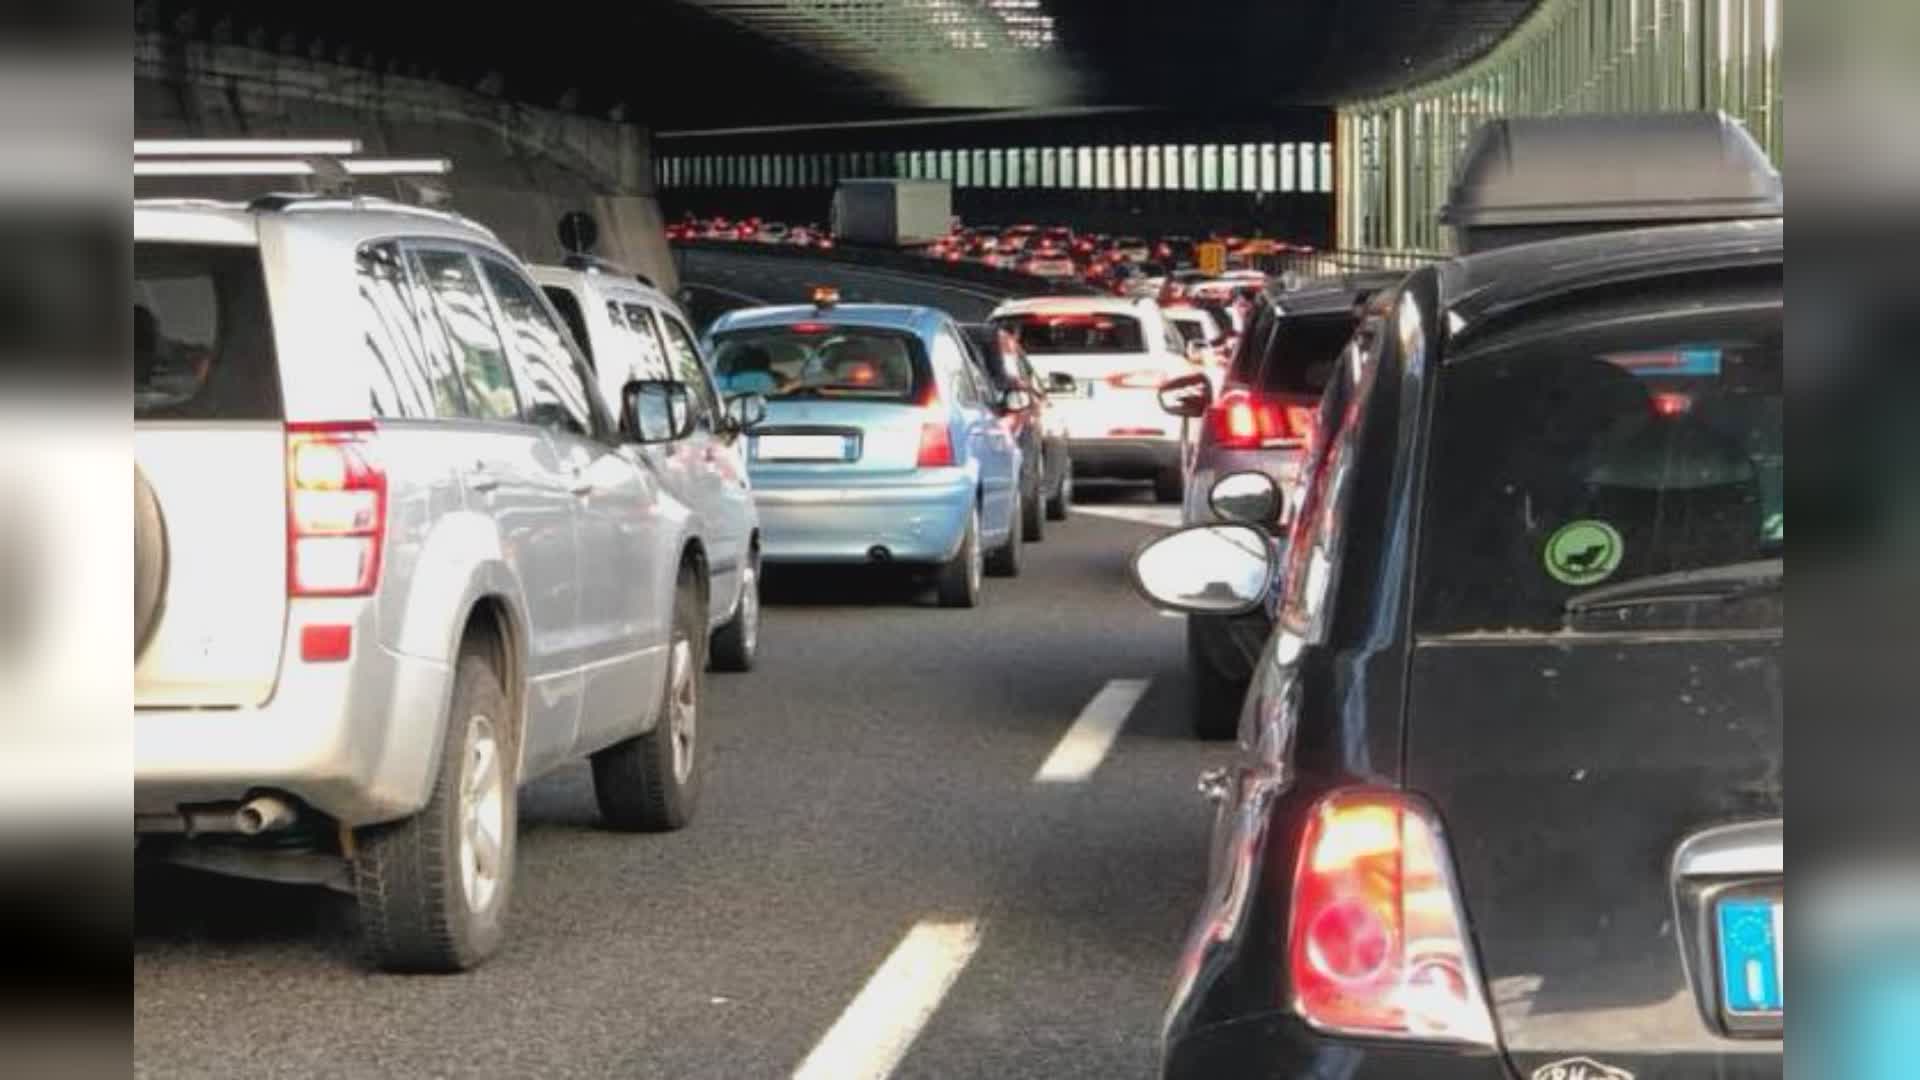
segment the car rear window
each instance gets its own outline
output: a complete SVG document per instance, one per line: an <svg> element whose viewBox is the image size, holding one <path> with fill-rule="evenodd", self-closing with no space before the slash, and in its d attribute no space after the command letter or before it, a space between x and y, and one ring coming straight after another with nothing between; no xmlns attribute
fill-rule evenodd
<svg viewBox="0 0 1920 1080"><path fill-rule="evenodd" d="M757 392L771 399L813 398L916 402L929 379L925 352L917 336L882 328L798 324L787 326L727 332L716 336L714 363L715 376L726 394Z"/></svg>
<svg viewBox="0 0 1920 1080"><path fill-rule="evenodd" d="M1658 628L1780 626L1785 615L1777 593L1757 589L1739 600L1618 606L1571 616L1600 589L1615 593L1654 578L1764 566L1784 552L1784 447L1781 307L1714 310L1706 304L1662 318L1618 312L1450 364L1441 375L1428 484L1417 620L1422 633L1545 631L1620 626L1648 629L1647 619L1681 619Z"/></svg>
<svg viewBox="0 0 1920 1080"><path fill-rule="evenodd" d="M1023 349L1029 356L1146 352L1143 330L1139 320L1128 315L1103 313L1067 313L1012 316L997 320L997 324L1013 331Z"/></svg>
<svg viewBox="0 0 1920 1080"><path fill-rule="evenodd" d="M1317 396L1324 390L1334 366L1357 326L1357 320L1350 312L1278 317L1270 332L1259 369L1244 381L1263 393L1298 396Z"/></svg>
<svg viewBox="0 0 1920 1080"><path fill-rule="evenodd" d="M208 419L269 420L282 418L283 410L265 283L258 250L251 247L136 241L133 291L134 409L135 419Z"/></svg>

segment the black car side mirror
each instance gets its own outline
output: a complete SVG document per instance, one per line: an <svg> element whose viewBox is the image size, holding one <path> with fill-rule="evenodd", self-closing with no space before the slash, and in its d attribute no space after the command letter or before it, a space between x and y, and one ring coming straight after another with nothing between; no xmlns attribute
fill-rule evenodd
<svg viewBox="0 0 1920 1080"><path fill-rule="evenodd" d="M1048 393L1070 395L1076 393L1078 389L1078 383L1074 376L1064 372L1054 371L1047 374L1046 386Z"/></svg>
<svg viewBox="0 0 1920 1080"><path fill-rule="evenodd" d="M1163 384L1158 391L1158 400L1162 410L1172 415L1190 419L1196 419L1205 416L1212 403L1212 382L1205 373L1194 373L1173 379Z"/></svg>
<svg viewBox="0 0 1920 1080"><path fill-rule="evenodd" d="M690 392L685 384L674 380L632 380L625 385L622 392L623 412L621 430L628 441L641 444L656 444L672 442L686 437L692 431L694 416Z"/></svg>

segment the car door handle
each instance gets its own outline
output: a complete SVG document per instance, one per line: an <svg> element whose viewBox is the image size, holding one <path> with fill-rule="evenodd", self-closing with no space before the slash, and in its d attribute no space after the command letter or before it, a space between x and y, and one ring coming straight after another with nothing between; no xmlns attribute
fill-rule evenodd
<svg viewBox="0 0 1920 1080"><path fill-rule="evenodd" d="M467 474L467 485L470 490L477 493L491 493L499 487L500 483L499 478L481 466L477 466Z"/></svg>

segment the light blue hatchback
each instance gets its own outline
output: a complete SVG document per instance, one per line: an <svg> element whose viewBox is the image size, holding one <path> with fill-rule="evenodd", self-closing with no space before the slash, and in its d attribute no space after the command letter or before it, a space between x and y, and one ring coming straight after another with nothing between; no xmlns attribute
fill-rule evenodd
<svg viewBox="0 0 1920 1080"><path fill-rule="evenodd" d="M828 297L815 306L749 308L724 314L707 332L715 371L724 394L759 393L768 399L767 416L750 434L748 465L761 522L763 557L766 563L919 564L933 568L942 605L969 608L980 602L983 574L1015 576L1020 560L1020 451L1003 417L1027 404L998 393L975 364L957 326L937 309L912 306L832 303Z"/></svg>

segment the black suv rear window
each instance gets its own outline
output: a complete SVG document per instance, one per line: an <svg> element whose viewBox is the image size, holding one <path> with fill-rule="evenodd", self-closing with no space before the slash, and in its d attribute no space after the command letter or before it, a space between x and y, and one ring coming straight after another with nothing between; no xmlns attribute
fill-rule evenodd
<svg viewBox="0 0 1920 1080"><path fill-rule="evenodd" d="M209 419L278 420L283 412L264 277L257 248L143 241L135 243L133 295L134 410L135 419Z"/></svg>
<svg viewBox="0 0 1920 1080"><path fill-rule="evenodd" d="M1612 311L1449 364L1441 375L1427 486L1417 622L1423 634L1644 628L1777 626L1784 617L1776 589L1725 589L1731 573L1748 586L1763 585L1784 548L1782 310L1777 306L1715 308L1705 297L1697 310ZM1650 593L1662 602L1619 603L1620 597Z"/></svg>

